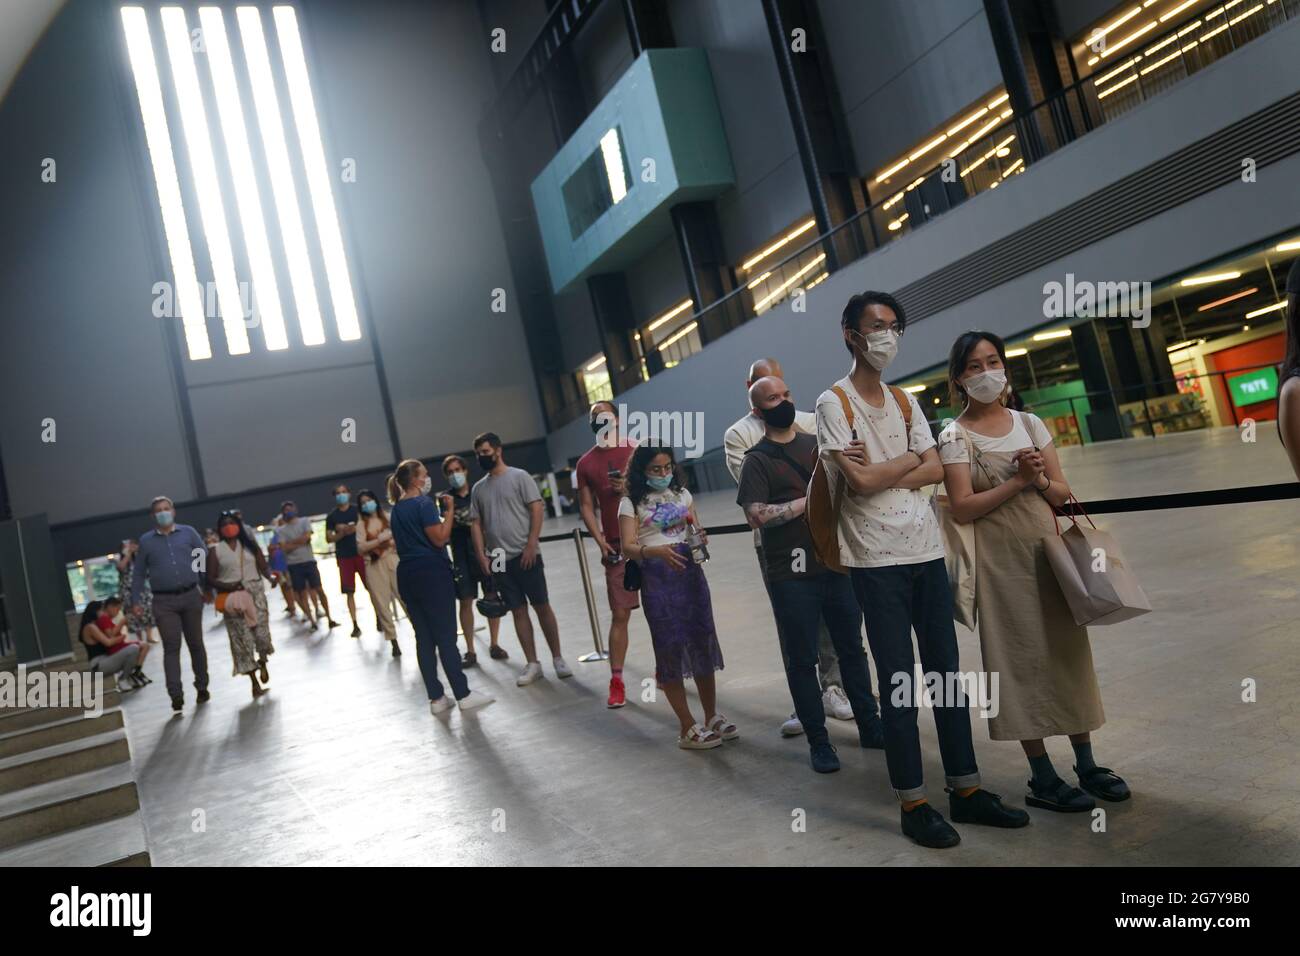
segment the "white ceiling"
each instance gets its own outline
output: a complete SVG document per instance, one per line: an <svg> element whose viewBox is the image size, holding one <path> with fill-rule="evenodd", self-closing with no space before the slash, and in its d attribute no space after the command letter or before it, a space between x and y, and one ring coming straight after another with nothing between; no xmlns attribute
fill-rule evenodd
<svg viewBox="0 0 1300 956"><path fill-rule="evenodd" d="M0 0L0 102L5 98L14 79L32 49L46 28L64 4L65 0Z"/></svg>

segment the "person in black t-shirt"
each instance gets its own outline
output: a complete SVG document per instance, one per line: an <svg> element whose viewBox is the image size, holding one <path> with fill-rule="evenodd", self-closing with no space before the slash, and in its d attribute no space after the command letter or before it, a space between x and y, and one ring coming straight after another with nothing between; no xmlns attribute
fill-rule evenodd
<svg viewBox="0 0 1300 956"><path fill-rule="evenodd" d="M330 511L325 520L327 542L335 543L335 552L340 574L341 590L345 594L348 610L353 623L352 638L361 637L361 630L358 623L354 593L356 578L360 577L362 584L368 588L365 573L365 560L358 552L356 534L357 523L360 517L358 509L352 502L349 488L343 483L334 488L336 507Z"/></svg>
<svg viewBox="0 0 1300 956"><path fill-rule="evenodd" d="M484 579L473 546L470 526L473 522L467 464L459 455L449 455L443 460L442 471L450 486L443 494L450 495L454 505L454 523L450 543L453 559L453 570L461 629L464 635L467 649L462 660L462 667L476 666L477 660L474 643L474 603L482 584L485 597L492 583ZM508 652L499 646L500 618L488 618L490 642L489 655L494 660L508 660Z"/></svg>
<svg viewBox="0 0 1300 956"><path fill-rule="evenodd" d="M760 530L770 596L783 648L789 689L809 743L813 770L824 774L840 769L834 746L830 744L817 669L819 623L824 617L838 658L843 685L859 729L862 747L883 748L883 728L871 687L869 666L861 636L862 616L848 576L832 572L818 561L804 514L807 488L817 458L817 438L793 428L795 407L784 380L770 376L757 380L750 389L750 404L766 423L764 437L744 455L737 499L751 526Z"/></svg>

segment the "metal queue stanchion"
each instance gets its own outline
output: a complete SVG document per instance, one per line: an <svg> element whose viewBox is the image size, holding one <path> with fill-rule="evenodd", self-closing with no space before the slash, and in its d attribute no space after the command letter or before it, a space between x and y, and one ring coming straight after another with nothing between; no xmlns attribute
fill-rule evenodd
<svg viewBox="0 0 1300 956"><path fill-rule="evenodd" d="M609 655L603 646L596 601L580 528L574 528L572 535L577 553L578 561L589 618L595 651L578 657L580 663L608 661Z"/></svg>

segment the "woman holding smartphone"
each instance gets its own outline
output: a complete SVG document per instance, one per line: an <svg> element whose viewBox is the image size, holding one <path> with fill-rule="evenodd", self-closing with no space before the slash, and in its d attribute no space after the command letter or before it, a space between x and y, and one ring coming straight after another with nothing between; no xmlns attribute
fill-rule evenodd
<svg viewBox="0 0 1300 956"><path fill-rule="evenodd" d="M938 438L947 494L955 521L974 525L977 562L975 577L977 614L984 670L999 675L999 711L988 722L992 740L1020 740L1032 771L1026 805L1061 812L1084 812L1095 807L1094 797L1113 802L1129 799L1129 788L1116 773L1094 762L1090 734L1104 723L1104 716L1087 630L1076 624L1045 554L1043 539L1055 533L1054 512L1072 497L1049 432L1037 416L1007 408L1009 389L1004 341L990 332L970 331L959 337L950 351L949 382L952 406L964 409ZM1060 779L1043 745L1046 737L1068 734L1073 748L1078 789Z"/></svg>
<svg viewBox="0 0 1300 956"><path fill-rule="evenodd" d="M642 445L635 450L628 466L627 495L621 500L618 513L623 555L639 563L642 576L641 594L656 661L656 681L663 690L680 724L678 747L693 750L711 749L740 736L736 725L717 712L715 672L724 666L715 628L708 583L687 542L691 528L703 539L690 491L685 488L671 449ZM695 722L687 700L684 680L693 676L704 712L704 723Z"/></svg>
<svg viewBox="0 0 1300 956"><path fill-rule="evenodd" d="M388 521L398 553L397 586L415 631L418 663L426 687L431 714L438 715L453 707L437 674L439 660L461 711L493 703L493 696L470 690L463 672L457 644L455 587L446 548L453 528L453 502L447 494L439 499L446 521L428 494L433 484L426 468L419 460L409 459L402 461L386 482L389 500L394 504Z"/></svg>

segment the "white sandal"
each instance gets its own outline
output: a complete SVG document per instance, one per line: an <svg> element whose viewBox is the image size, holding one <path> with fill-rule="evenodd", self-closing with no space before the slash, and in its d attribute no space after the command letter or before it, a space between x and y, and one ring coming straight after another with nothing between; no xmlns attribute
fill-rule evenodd
<svg viewBox="0 0 1300 956"><path fill-rule="evenodd" d="M714 718L707 724L708 730L716 735L722 740L732 740L739 737L739 731L736 725L729 722L722 714L715 714Z"/></svg>
<svg viewBox="0 0 1300 956"><path fill-rule="evenodd" d="M683 736L678 737L678 745L680 749L697 750L713 749L722 745L722 738L712 731L705 728L698 724L694 724Z"/></svg>

